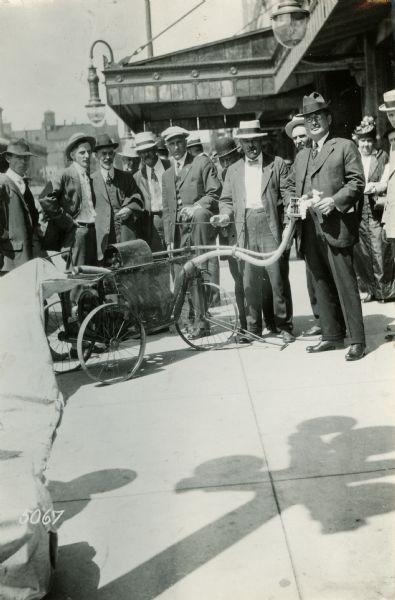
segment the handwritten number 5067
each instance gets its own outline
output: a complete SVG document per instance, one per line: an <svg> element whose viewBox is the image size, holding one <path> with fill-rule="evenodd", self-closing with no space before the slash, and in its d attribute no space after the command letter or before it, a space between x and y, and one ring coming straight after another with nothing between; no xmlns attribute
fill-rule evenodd
<svg viewBox="0 0 395 600"><path fill-rule="evenodd" d="M33 511L29 510L25 510L22 514L19 519L19 523L22 524L30 523L35 525L41 522L44 525L55 525L56 523L64 513L64 510L57 511L49 509L44 512L37 508Z"/></svg>

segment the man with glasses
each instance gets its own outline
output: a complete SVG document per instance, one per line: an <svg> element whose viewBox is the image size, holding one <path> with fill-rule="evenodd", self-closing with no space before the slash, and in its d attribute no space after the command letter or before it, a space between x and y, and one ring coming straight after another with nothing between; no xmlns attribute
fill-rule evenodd
<svg viewBox="0 0 395 600"><path fill-rule="evenodd" d="M359 216L358 204L362 202L365 183L361 159L354 143L349 140L335 137L331 134L332 116L328 108L328 104L318 92L303 97L303 116L308 136L312 139L312 148L304 148L297 155L289 177L289 187L287 194L305 199L308 207L302 226L301 246L317 295L322 333L322 339L318 344L305 348L311 354L343 348L347 328L351 345L345 357L348 362L360 359L365 355L366 346L361 304L353 262L353 245L358 241Z"/></svg>
<svg viewBox="0 0 395 600"><path fill-rule="evenodd" d="M131 173L114 168L115 149L119 146L106 133L97 137L94 151L99 163L99 168L92 176L93 189L96 200L96 232L98 261L102 261L106 248L110 244L137 239L140 235L140 228L143 211L143 202L142 195Z"/></svg>

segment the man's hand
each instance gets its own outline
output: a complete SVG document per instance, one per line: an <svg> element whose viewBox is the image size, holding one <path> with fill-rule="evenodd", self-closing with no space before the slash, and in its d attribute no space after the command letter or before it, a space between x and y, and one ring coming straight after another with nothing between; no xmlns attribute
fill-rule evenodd
<svg viewBox="0 0 395 600"><path fill-rule="evenodd" d="M324 197L326 198L321 198L316 202L314 202L314 209L319 211L321 214L325 215L325 216L330 214L335 208L335 202L333 198L331 197Z"/></svg>
<svg viewBox="0 0 395 600"><path fill-rule="evenodd" d="M210 218L210 222L213 227L226 227L229 225L230 221L229 215L225 214L221 214L219 215L215 215Z"/></svg>
<svg viewBox="0 0 395 600"><path fill-rule="evenodd" d="M180 217L182 221L191 221L193 217L195 210L196 206L186 206L188 207L183 207L180 212Z"/></svg>
<svg viewBox="0 0 395 600"><path fill-rule="evenodd" d="M117 212L116 216L122 221L124 221L128 219L132 213L133 211L127 207L123 207Z"/></svg>
<svg viewBox="0 0 395 600"><path fill-rule="evenodd" d="M372 194L376 193L376 182L368 182L365 187L364 192L364 194Z"/></svg>

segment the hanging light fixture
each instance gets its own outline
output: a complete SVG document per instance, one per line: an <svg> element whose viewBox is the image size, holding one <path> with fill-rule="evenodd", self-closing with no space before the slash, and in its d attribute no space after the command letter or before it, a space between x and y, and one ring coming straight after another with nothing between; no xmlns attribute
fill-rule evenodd
<svg viewBox="0 0 395 600"><path fill-rule="evenodd" d="M233 109L237 102L237 97L234 95L230 95L228 96L222 96L220 99L221 103L224 108L228 110Z"/></svg>
<svg viewBox="0 0 395 600"><path fill-rule="evenodd" d="M272 25L272 29L275 37L279 43L287 48L291 48L299 44L305 35L310 13L306 8L303 8L298 0L280 0L276 10L271 14Z"/></svg>
<svg viewBox="0 0 395 600"><path fill-rule="evenodd" d="M90 51L90 65L88 69L88 77L87 79L89 87L90 97L88 102L85 106L87 112L87 116L94 126L100 126L104 120L105 112L105 105L101 101L99 93L99 78L97 74L97 70L93 63L93 51L96 44L101 43L105 45L109 51L110 55L110 63L114 63L114 58L112 49L108 43L103 40L96 40L92 45ZM107 66L108 62L103 56L104 62L104 66Z"/></svg>

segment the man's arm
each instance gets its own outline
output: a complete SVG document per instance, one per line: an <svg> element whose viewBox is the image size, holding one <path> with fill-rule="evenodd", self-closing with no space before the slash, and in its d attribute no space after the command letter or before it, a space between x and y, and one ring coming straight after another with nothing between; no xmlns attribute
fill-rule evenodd
<svg viewBox="0 0 395 600"><path fill-rule="evenodd" d="M365 181L362 163L359 152L352 141L343 140L344 147L343 152L344 176L344 184L333 196L335 208L344 214L357 204L356 203L361 200L364 191Z"/></svg>
<svg viewBox="0 0 395 600"><path fill-rule="evenodd" d="M218 202L221 194L222 186L215 167L210 159L202 156L203 157L199 157L201 161L204 161L202 165L201 172L204 189L204 194L198 201L200 206L209 210L214 213L218 213Z"/></svg>
<svg viewBox="0 0 395 600"><path fill-rule="evenodd" d="M44 216L47 221L52 221L56 224L58 228L64 231L71 231L75 225L73 218L65 209L65 182L64 175L63 173L52 182L52 192L47 196L39 200Z"/></svg>

